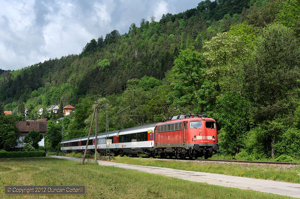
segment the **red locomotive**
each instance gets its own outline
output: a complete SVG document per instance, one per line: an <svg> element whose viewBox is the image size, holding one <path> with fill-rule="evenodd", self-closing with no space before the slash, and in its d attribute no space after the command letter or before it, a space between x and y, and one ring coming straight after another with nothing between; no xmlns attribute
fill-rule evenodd
<svg viewBox="0 0 300 199"><path fill-rule="evenodd" d="M175 116L169 121L157 124L155 128L154 143L154 156L158 155L163 158L168 156L170 157L174 156L178 158L183 158L188 157L192 158L203 157L206 159L210 157L217 152L218 148L217 132L216 123L214 119L210 118L205 118L206 115L193 115L183 115Z"/></svg>

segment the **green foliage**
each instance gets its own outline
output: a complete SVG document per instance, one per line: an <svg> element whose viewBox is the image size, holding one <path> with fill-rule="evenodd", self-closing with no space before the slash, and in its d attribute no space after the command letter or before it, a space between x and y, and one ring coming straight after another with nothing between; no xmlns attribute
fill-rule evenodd
<svg viewBox="0 0 300 199"><path fill-rule="evenodd" d="M267 136L265 136L268 132L260 126L253 128L249 131L245 140L245 147L248 153L253 155L254 157L254 159L261 159L266 156L264 155L267 154L268 154L264 145L267 143L265 137Z"/></svg>
<svg viewBox="0 0 300 199"><path fill-rule="evenodd" d="M43 146L39 146L39 150L41 151L45 150L45 147Z"/></svg>
<svg viewBox="0 0 300 199"><path fill-rule="evenodd" d="M179 55L174 62L174 66L170 74L172 80L171 84L172 90L168 95L168 99L176 105L181 107L185 106L189 106L191 111L198 112L211 110L207 104L207 98L205 98L205 95L210 95L214 92L207 89L207 84L209 85L208 87L211 88L212 82L205 79L206 70L206 66L203 56L192 48L188 48L188 49L181 51Z"/></svg>
<svg viewBox="0 0 300 199"><path fill-rule="evenodd" d="M143 76L145 77L142 77L138 84L138 86L139 86L145 90L146 91L148 91L153 88L157 86L160 86L161 85L161 81L153 77Z"/></svg>
<svg viewBox="0 0 300 199"><path fill-rule="evenodd" d="M276 143L276 150L278 155L286 155L299 159L300 157L300 130L292 127L293 128L289 128L283 131L283 134L280 136L281 140L280 142Z"/></svg>
<svg viewBox="0 0 300 199"><path fill-rule="evenodd" d="M48 149L53 150L54 150L61 141L62 140L62 136L61 132L62 130L62 126L60 124L56 124L55 122L50 120L50 121L47 122L48 128L48 130L46 134L47 140L49 144L50 142L50 146L47 145Z"/></svg>
<svg viewBox="0 0 300 199"><path fill-rule="evenodd" d="M250 155L248 153L246 150L240 150L242 151L238 153L235 157L236 160L245 160L252 161L256 159L252 159L254 158Z"/></svg>
<svg viewBox="0 0 300 199"><path fill-rule="evenodd" d="M35 149L32 145L31 143L26 143L23 148L25 151L34 151Z"/></svg>
<svg viewBox="0 0 300 199"><path fill-rule="evenodd" d="M254 28L253 26L246 24L246 22L242 22L244 23L241 23L231 26L229 32L228 30L228 35L232 35L238 37L244 43L242 44L247 46L248 52L252 52L255 43L254 42L259 34L259 30ZM246 59L244 58L243 58L244 60ZM241 48L240 46L239 48Z"/></svg>
<svg viewBox="0 0 300 199"><path fill-rule="evenodd" d="M46 156L46 155L45 151L21 151L17 152L1 152L0 154L0 158L15 158L19 157L17 158L24 157L41 157Z"/></svg>
<svg viewBox="0 0 300 199"><path fill-rule="evenodd" d="M2 102L0 102L0 116L4 116L5 115L4 112L4 107Z"/></svg>
<svg viewBox="0 0 300 199"><path fill-rule="evenodd" d="M110 63L108 59L104 59L102 60L98 63L98 66L103 69L104 67L105 69L105 67L110 65Z"/></svg>
<svg viewBox="0 0 300 199"><path fill-rule="evenodd" d="M38 143L42 140L43 136L39 131L35 131L33 130L29 132L28 135L25 136L24 141L26 143L29 145L31 145L33 148L38 149L39 147ZM30 146L27 147L30 148Z"/></svg>
<svg viewBox="0 0 300 199"><path fill-rule="evenodd" d="M244 44L240 36L235 36L226 32L224 33L220 33L218 34L209 41L205 42L204 48L206 51L203 55L205 56L211 66L218 66L231 65L237 62L237 60L242 61L240 60L245 60L249 51Z"/></svg>
<svg viewBox="0 0 300 199"><path fill-rule="evenodd" d="M25 118L25 107L23 102L21 102L20 104L19 102L18 109L18 115L22 117L23 118Z"/></svg>
<svg viewBox="0 0 300 199"><path fill-rule="evenodd" d="M233 155L239 153L244 146L244 142L248 131L250 127L249 124L249 116L248 112L250 104L244 97L237 93L227 92L217 98L216 106L216 110L213 116L218 122L218 126L219 124L222 128L219 134L219 138L220 148L226 153Z"/></svg>
<svg viewBox="0 0 300 199"><path fill-rule="evenodd" d="M11 147L13 147L17 145L17 141L19 137L20 133L18 129L15 125L17 121L20 118L10 115L6 115L8 116L0 116L0 149L4 149L7 150Z"/></svg>
<svg viewBox="0 0 300 199"><path fill-rule="evenodd" d="M300 34L300 11L300 1L298 0L290 0L288 1L282 1L280 4L281 9L277 15L276 21L277 21L282 24L293 29L299 38Z"/></svg>
<svg viewBox="0 0 300 199"><path fill-rule="evenodd" d="M296 94L296 89L299 85L296 78L299 77L300 49L293 33L290 29L279 24L273 24L264 29L261 36L258 39L258 44L252 59L247 63L245 65L245 74L246 82L245 87L251 102L255 103L255 108L252 109L252 118L256 121L262 121L266 119L272 120L278 115L283 115L291 106L295 106L295 102L293 98Z"/></svg>
<svg viewBox="0 0 300 199"><path fill-rule="evenodd" d="M95 101L90 98L86 98L76 105L76 110L74 115L75 117L74 121L69 125L68 137L69 139L77 137L85 136L85 134L84 130L87 124L85 124L85 120L89 117L92 112L93 112L92 105L94 102ZM57 144L56 142L55 147Z"/></svg>
<svg viewBox="0 0 300 199"><path fill-rule="evenodd" d="M285 155L280 155L279 157L274 160L277 162L294 162L294 160L291 156Z"/></svg>

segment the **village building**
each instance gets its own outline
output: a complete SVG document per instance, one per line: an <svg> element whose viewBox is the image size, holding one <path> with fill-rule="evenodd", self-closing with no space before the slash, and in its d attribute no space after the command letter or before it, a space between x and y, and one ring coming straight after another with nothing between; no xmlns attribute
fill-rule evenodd
<svg viewBox="0 0 300 199"><path fill-rule="evenodd" d="M56 114L58 113L59 107L57 105L53 105L47 110L50 114L51 112L51 111Z"/></svg>
<svg viewBox="0 0 300 199"><path fill-rule="evenodd" d="M45 146L44 140L45 134L47 131L47 122L44 120L46 119L42 119L38 121L26 120L28 121L20 121L16 123L16 127L20 130L20 136L18 142L19 142L17 146L14 148L22 148L26 145L25 144L23 141L25 137L30 131L35 130L33 131L38 131L43 135L43 139L38 143L40 147L41 146Z"/></svg>
<svg viewBox="0 0 300 199"><path fill-rule="evenodd" d="M63 112L64 116L70 115L71 112L75 110L75 107L71 106L72 105L68 105L63 108Z"/></svg>
<svg viewBox="0 0 300 199"><path fill-rule="evenodd" d="M42 116L43 112L43 108L39 108L37 113L39 116L40 118Z"/></svg>
<svg viewBox="0 0 300 199"><path fill-rule="evenodd" d="M12 115L12 111L4 111L5 116L8 115Z"/></svg>

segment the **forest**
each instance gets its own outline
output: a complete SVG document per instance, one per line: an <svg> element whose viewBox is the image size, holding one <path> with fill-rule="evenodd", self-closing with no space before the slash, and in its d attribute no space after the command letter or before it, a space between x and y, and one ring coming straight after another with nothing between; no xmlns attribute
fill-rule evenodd
<svg viewBox="0 0 300 199"><path fill-rule="evenodd" d="M131 24L127 33L122 35L116 30L88 42L79 55L71 55L52 59L14 71L4 71L0 76L0 100L4 110L9 110L21 120L39 118L37 112L39 108L47 109L55 103L61 107L71 104L77 110L69 117L64 117L57 125L54 121L61 116L61 111L57 114L44 112L42 117L49 117L48 126L47 141L53 150L57 149L61 140L87 135L90 125L95 102L99 104L98 129L99 133L106 132L106 112L109 118L109 131L158 122L179 114L194 113L204 113L217 121L220 153L251 160L266 158L277 158L283 155L300 160L300 117L299 78L300 50L299 46L300 30L300 0L220 0L214 1L206 0L199 2L198 7L174 15L167 13L163 15L160 21L141 19L140 25ZM24 115L24 107L28 108L28 115Z"/></svg>

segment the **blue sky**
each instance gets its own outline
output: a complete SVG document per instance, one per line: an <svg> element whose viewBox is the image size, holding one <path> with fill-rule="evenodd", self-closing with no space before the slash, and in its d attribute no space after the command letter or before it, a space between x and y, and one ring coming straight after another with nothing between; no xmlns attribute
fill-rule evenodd
<svg viewBox="0 0 300 199"><path fill-rule="evenodd" d="M200 1L192 0L8 0L0 0L0 68L7 70L14 70L29 66L50 59L58 58L72 54L79 54L87 43L94 38L96 39L109 33L113 30L117 30L122 34L128 32L130 24L135 23L138 27L142 18L150 20L153 15L158 22L161 18L162 14L170 13L175 14L196 7Z"/></svg>

